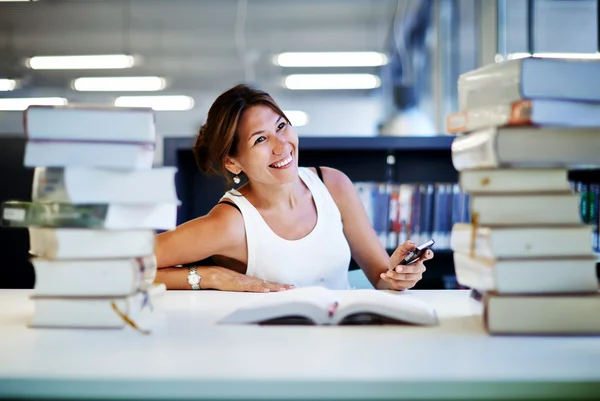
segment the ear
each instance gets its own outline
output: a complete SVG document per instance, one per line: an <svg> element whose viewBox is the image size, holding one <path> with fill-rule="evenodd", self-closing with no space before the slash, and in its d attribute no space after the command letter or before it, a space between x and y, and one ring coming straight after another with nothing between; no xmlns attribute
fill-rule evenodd
<svg viewBox="0 0 600 401"><path fill-rule="evenodd" d="M230 172L235 175L236 175L242 172L242 169L240 164L234 159L228 156L227 156L225 160L225 168Z"/></svg>

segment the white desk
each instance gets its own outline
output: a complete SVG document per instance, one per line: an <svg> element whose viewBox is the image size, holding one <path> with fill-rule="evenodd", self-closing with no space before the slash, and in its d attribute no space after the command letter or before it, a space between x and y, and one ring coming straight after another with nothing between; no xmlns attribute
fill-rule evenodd
<svg viewBox="0 0 600 401"><path fill-rule="evenodd" d="M376 326L318 327L312 326L235 326L215 325L216 320L250 298L252 294L205 291L170 291L157 303L151 335L146 336L129 329L119 331L101 330L27 329L26 323L33 307L26 290L2 290L0 294L0 397L159 398L265 399L269 398L346 399L442 398L531 397L554 398L600 397L600 337L565 338L553 337L494 337L487 335L469 312L466 291L411 291L411 295L424 299L436 308L441 319L440 327Z"/></svg>

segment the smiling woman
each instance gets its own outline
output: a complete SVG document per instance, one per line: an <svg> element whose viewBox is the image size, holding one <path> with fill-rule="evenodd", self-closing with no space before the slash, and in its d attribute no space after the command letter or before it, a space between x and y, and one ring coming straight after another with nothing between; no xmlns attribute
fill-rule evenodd
<svg viewBox="0 0 600 401"><path fill-rule="evenodd" d="M221 94L212 105L196 139L194 152L198 166L205 172L221 173L236 184L240 182L239 176L244 175L248 181L238 188L228 191L207 215L190 221L157 236L156 256L159 269L157 280L164 282L168 288L216 289L234 291L278 291L299 287L319 285L332 289L349 289L347 268L352 255L375 288L401 290L413 287L426 269L422 263L434 255L429 249L416 264L399 266L400 260L417 245L411 242L403 243L390 257L378 240L352 182L340 171L329 168L306 168L298 166L298 136L284 113L267 93L244 85L239 85ZM194 263L199 260L211 260L211 266L192 266L187 269L175 266Z"/></svg>

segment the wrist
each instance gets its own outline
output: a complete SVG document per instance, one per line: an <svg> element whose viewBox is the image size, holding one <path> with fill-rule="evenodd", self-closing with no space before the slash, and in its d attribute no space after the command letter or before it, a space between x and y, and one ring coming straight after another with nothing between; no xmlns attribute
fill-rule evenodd
<svg viewBox="0 0 600 401"><path fill-rule="evenodd" d="M204 290L205 289L218 289L218 267L214 266L204 266L202 267L197 267L197 273L201 276L200 285L200 289Z"/></svg>

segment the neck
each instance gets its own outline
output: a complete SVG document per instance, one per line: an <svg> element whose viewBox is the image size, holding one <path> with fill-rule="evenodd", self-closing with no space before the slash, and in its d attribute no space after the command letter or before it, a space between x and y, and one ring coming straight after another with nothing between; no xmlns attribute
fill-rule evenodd
<svg viewBox="0 0 600 401"><path fill-rule="evenodd" d="M257 209L268 210L289 210L295 208L305 191L304 187L298 175L295 180L289 183L275 186L271 185L267 185L259 182L249 182L246 187L246 191L241 191L251 202Z"/></svg>

